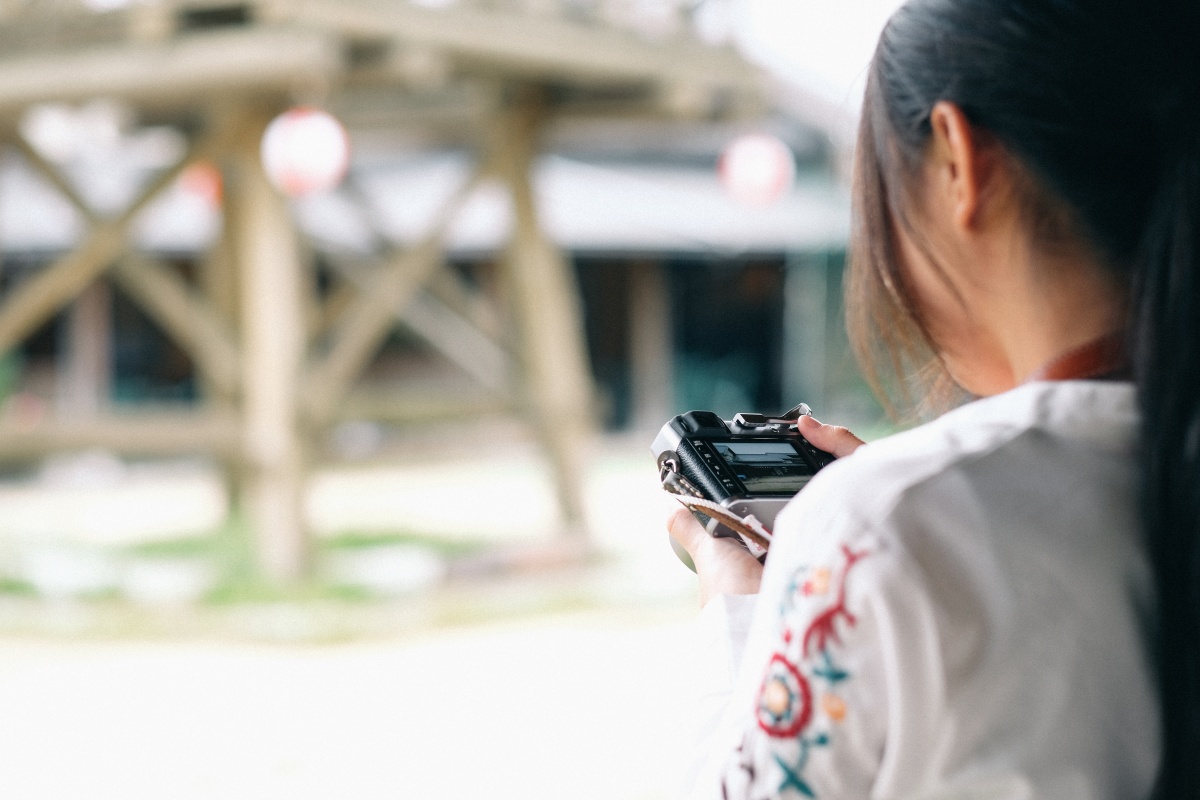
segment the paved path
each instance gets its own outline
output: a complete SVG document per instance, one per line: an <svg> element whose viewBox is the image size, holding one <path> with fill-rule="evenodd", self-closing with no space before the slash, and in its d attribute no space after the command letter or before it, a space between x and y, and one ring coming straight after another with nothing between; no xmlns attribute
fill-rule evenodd
<svg viewBox="0 0 1200 800"><path fill-rule="evenodd" d="M288 800L404 798L423 800L647 800L672 797L686 757L691 672L696 661L686 633L695 581L668 548L661 520L671 504L658 490L652 463L641 442L610 448L596 460L587 487L593 534L613 560L599 593L627 611L597 612L446 631L384 643L279 647L208 641L115 642L0 639L0 798L4 800ZM415 459L411 463L330 470L315 480L309 510L319 530L406 528L509 540L546 538L553 534L554 516L549 482L530 447L470 461ZM212 471L183 464L173 471L108 464L100 459L56 479L0 486L0 542L74 541L115 544L212 527L225 504ZM480 513L479 494L502 497L522 513L507 519ZM463 503L458 482L469 474L475 502Z"/></svg>
<svg viewBox="0 0 1200 800"><path fill-rule="evenodd" d="M690 632L685 613L663 622L610 612L554 617L525 623L454 631L409 641L316 648L278 648L220 643L104 643L0 642L0 791L5 800L187 800L201 798L270 800L417 798L424 800L482 798L636 800L671 797L686 754Z"/></svg>

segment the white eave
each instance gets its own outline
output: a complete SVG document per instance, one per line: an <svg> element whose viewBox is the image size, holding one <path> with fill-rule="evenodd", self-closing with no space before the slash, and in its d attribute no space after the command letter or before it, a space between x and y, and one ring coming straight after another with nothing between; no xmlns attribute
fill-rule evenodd
<svg viewBox="0 0 1200 800"><path fill-rule="evenodd" d="M766 209L737 205L722 188L713 170L687 167L590 163L549 155L538 162L535 179L544 229L555 242L570 252L727 254L816 250L844 246L848 232L848 201L843 190L827 180L800 181L790 193ZM469 163L464 156L442 154L369 171L360 176L357 202L345 191L298 201L294 206L302 229L322 248L349 253L367 253L384 241L396 245L412 243L422 236L441 204L468 175ZM0 249L9 253L62 252L76 242L83 228L79 215L21 163L9 159L0 171ZM176 187L145 211L135 227L134 244L150 251L185 254L202 252L219 233L219 213L197 197ZM484 184L466 204L449 233L449 250L459 254L491 253L502 248L512 221L507 196L498 185Z"/></svg>

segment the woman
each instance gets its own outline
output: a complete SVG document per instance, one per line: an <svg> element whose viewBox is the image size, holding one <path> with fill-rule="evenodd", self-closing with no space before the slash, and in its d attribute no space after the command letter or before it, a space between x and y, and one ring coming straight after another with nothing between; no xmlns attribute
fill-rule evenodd
<svg viewBox="0 0 1200 800"><path fill-rule="evenodd" d="M671 531L697 564L709 623L724 625L734 655L744 646L736 631L750 627L724 724L712 736L695 794L728 798L813 797L1200 798L1200 41L1197 4L1178 0L911 0L884 29L869 74L855 166L855 230L848 300L860 357L904 376L931 376L976 398L923 427L865 446L844 430L801 419L803 435L841 458L818 476L780 516L765 569L730 540L711 540L684 511L671 518Z"/></svg>

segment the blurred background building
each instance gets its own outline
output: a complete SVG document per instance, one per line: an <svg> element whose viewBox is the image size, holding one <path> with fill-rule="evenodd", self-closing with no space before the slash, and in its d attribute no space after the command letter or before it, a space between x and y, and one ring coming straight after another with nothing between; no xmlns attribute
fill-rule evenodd
<svg viewBox="0 0 1200 800"><path fill-rule="evenodd" d="M822 415L869 431L881 418L850 357L840 311L856 86L888 2L830 5L785 0L3 0L0 16L0 632L304 640L389 636L451 621L577 608L674 613L695 589L667 548L648 439L670 415L691 408L778 411L805 400ZM657 796L673 756L643 764L651 788L620 796ZM647 686L618 690L643 703Z"/></svg>

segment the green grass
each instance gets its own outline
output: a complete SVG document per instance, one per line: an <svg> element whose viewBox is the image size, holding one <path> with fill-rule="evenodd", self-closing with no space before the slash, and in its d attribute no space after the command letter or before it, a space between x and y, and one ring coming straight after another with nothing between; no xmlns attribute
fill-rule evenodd
<svg viewBox="0 0 1200 800"><path fill-rule="evenodd" d="M363 603L375 600L375 596L362 588L331 585L313 579L293 586L282 587L270 584L257 577L235 577L219 583L204 599L204 604L214 606L227 606L243 604L280 603L299 603L325 601L333 601Z"/></svg>
<svg viewBox="0 0 1200 800"><path fill-rule="evenodd" d="M219 576L217 584L201 602L210 606L228 606L241 604L338 601L352 603L370 602L378 598L364 588L332 584L324 579L321 568L323 559L337 554L398 545L422 547L447 559L460 558L484 551L490 544L482 539L449 539L405 531L351 531L313 541L311 552L313 567L310 578L296 585L281 587L267 580L257 568L253 535L245 516L235 511L224 524L209 533L178 539L142 543L118 549L118 557L141 559L203 559L215 566ZM0 594L19 595L36 595L35 589L21 580L0 581Z"/></svg>
<svg viewBox="0 0 1200 800"><path fill-rule="evenodd" d="M35 587L30 583L14 578L8 577L4 577L0 579L0 595L17 596L36 596L38 593Z"/></svg>
<svg viewBox="0 0 1200 800"><path fill-rule="evenodd" d="M495 545L483 539L447 539L406 531L350 531L313 542L311 577L295 585L280 586L266 579L257 568L253 535L243 516L235 513L224 525L204 535L119 548L114 554L120 559L196 559L217 569L217 584L194 606L191 631L213 626L243 635L238 609L289 607L317 632L295 634L331 640L377 634L381 625L395 625L397 630L424 627L460 627L547 614L583 611L598 607L601 601L584 585L525 576L493 581L451 583L431 593L402 597L383 597L363 587L334 584L322 568L322 560L388 546L418 546L451 560L487 550ZM127 636L157 630L170 632L157 617L130 603L115 588L79 598L93 607L104 630ZM17 579L0 579L0 596L35 599L39 595L33 586ZM382 616L375 608L380 603L405 605L405 612L396 614L390 606Z"/></svg>
<svg viewBox="0 0 1200 800"><path fill-rule="evenodd" d="M482 540L462 539L447 539L427 535L404 532L347 532L318 542L318 550L330 552L361 549L393 545L408 545L422 547L449 558L469 555L480 552L488 547L488 543Z"/></svg>
<svg viewBox="0 0 1200 800"><path fill-rule="evenodd" d="M219 558L223 555L224 543L219 535L208 534L174 540L154 541L130 546L121 550L122 554L132 557L173 559L178 558Z"/></svg>
<svg viewBox="0 0 1200 800"><path fill-rule="evenodd" d="M321 560L327 555L384 546L406 545L426 548L446 558L456 558L479 552L489 545L483 540L446 539L408 532L386 531L353 531L314 541L311 553L314 562L313 577L295 586L281 587L266 580L257 570L252 533L243 515L235 512L220 529L206 536L140 545L127 551L131 555L163 558L192 557L212 559L222 574L217 585L204 599L205 604L222 606L257 603L335 601L358 603L373 601L376 597L364 588L331 584L321 579Z"/></svg>

